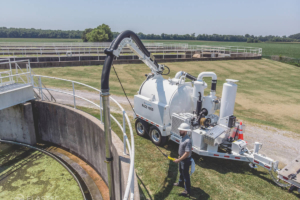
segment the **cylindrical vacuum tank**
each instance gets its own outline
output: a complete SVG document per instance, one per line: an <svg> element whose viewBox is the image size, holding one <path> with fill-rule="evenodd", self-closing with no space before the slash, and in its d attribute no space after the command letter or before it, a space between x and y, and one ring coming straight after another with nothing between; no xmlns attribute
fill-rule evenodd
<svg viewBox="0 0 300 200"><path fill-rule="evenodd" d="M238 80L228 79L225 80L228 82L223 84L223 88L221 102L220 115L220 119L221 119L228 116L233 115L235 103L236 94L237 90L237 85L234 83L239 81Z"/></svg>

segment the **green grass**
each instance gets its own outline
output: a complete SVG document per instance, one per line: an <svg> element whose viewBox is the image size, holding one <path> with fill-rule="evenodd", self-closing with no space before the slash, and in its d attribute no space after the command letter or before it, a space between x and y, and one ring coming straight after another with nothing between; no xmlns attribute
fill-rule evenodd
<svg viewBox="0 0 300 200"><path fill-rule="evenodd" d="M196 164L196 169L191 178L192 190L192 195L191 199L243 199L292 199L298 199L300 196L295 193L289 194L286 189L282 189L274 184L267 171L261 168L254 170L249 167L247 163L236 161L225 160L207 157L203 157L193 154L193 158ZM162 200L162 199L175 200L188 199L177 195L184 190L177 187L173 187L173 183L177 181L179 177L178 169L178 165L162 156L160 152L156 148L149 139L137 136L134 130L135 148L135 169L138 179L141 199ZM178 145L173 142L170 142L161 149L164 153L173 157L177 157ZM83 110L99 119L99 111L90 108L78 107ZM114 121L112 121L112 130L122 139L122 132ZM123 117L119 114L112 114L121 122ZM132 127L134 127L133 119L132 121Z"/></svg>
<svg viewBox="0 0 300 200"><path fill-rule="evenodd" d="M222 86L226 79L230 78L239 80L238 87L235 110L235 115L239 118L255 123L273 126L277 128L288 130L300 133L298 126L300 117L300 68L280 62L264 59L260 60L230 61L221 61L183 62L167 63L171 70L171 74L164 78L174 77L176 72L183 70L195 76L204 71L213 71L218 75L217 96L222 96ZM100 89L100 81L102 70L102 66L86 66L84 67L43 68L36 68L32 70L37 74L50 76L79 81ZM115 65L116 69L125 88L127 94L131 97L135 95L145 78L144 74L149 73L149 69L143 64L123 64L119 65ZM110 79L110 92L115 95L123 96L123 92L120 86L114 71L112 69ZM45 86L60 88L60 87L71 88L71 83L50 79L42 79ZM83 90L87 90L87 88L76 85L76 89ZM210 79L206 79L209 86L210 84Z"/></svg>
<svg viewBox="0 0 300 200"><path fill-rule="evenodd" d="M0 38L0 42L39 42L50 43L59 42L57 43L62 42L62 43L71 42L82 42L82 40L80 39L68 39L62 38L64 39L55 38L51 39L53 38Z"/></svg>
<svg viewBox="0 0 300 200"><path fill-rule="evenodd" d="M154 42L167 44L170 43L186 43L190 45L201 45L222 46L232 46L253 47L257 47L262 48L263 56L279 55L296 58L300 58L300 43L266 43L268 42L260 43L256 43L236 42L223 42L209 41L179 40L143 40L144 43Z"/></svg>

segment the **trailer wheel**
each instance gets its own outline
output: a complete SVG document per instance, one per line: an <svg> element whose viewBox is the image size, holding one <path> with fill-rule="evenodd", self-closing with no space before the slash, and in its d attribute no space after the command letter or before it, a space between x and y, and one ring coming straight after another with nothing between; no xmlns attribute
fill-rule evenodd
<svg viewBox="0 0 300 200"><path fill-rule="evenodd" d="M149 133L151 141L156 145L159 146L163 146L167 141L168 137L166 136L162 136L160 130L156 127L155 126L151 126L150 129Z"/></svg>
<svg viewBox="0 0 300 200"><path fill-rule="evenodd" d="M136 129L137 135L144 137L146 137L148 135L149 129L149 124L144 121L140 119L137 119L135 123L135 127Z"/></svg>

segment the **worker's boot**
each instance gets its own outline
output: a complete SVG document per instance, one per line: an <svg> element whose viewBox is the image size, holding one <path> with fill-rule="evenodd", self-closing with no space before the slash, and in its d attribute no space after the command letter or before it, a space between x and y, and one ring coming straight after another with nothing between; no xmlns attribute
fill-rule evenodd
<svg viewBox="0 0 300 200"><path fill-rule="evenodd" d="M180 187L184 187L184 185L183 184L175 183L172 185Z"/></svg>

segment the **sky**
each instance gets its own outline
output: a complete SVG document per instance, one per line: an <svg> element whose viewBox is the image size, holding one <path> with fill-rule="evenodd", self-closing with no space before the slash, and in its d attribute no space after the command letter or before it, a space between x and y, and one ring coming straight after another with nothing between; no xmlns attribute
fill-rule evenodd
<svg viewBox="0 0 300 200"><path fill-rule="evenodd" d="M49 1L43 0L0 0L1 5L0 20L0 27L31 28L43 29L78 30L83 30L87 28L94 28L103 23L109 25L114 32L120 32L126 30L131 30L135 32L142 32L146 34L159 34L163 33L172 34L219 34L242 35L248 34L257 36L262 35L278 35L280 36L300 33L300 0L254 0L250 1L242 0L191 0L187 1L181 0L152 0L148 1L140 0L53 0Z"/></svg>

